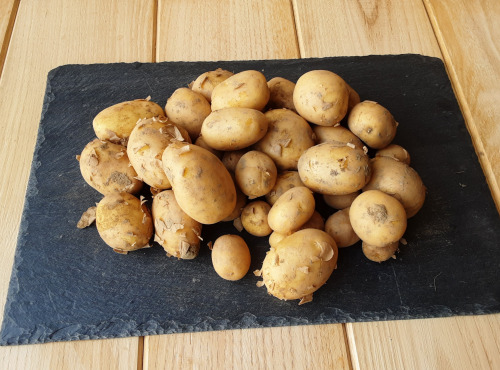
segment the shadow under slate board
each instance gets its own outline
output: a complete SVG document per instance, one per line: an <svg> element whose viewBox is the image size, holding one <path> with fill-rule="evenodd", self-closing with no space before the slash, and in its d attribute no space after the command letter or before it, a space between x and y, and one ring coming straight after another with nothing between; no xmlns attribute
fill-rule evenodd
<svg viewBox="0 0 500 370"><path fill-rule="evenodd" d="M0 343L5 345L242 328L420 318L500 312L500 224L498 215L442 62L438 59L416 55L394 55L291 60L139 63L125 64L70 65L57 68L49 73L44 104L2 327ZM388 108L400 123L394 142L406 148L412 156L412 165L421 176L428 189L427 199L421 211L411 219L405 236L409 244L400 247L398 257L381 264L371 262L363 256L360 244L339 250L338 268L327 283L315 293L313 302L299 306L297 301L281 301L267 294L265 287L256 288L258 278L250 272L239 282L224 281L214 272L206 243L225 233L238 233L230 222L204 227L200 256L190 262L168 258L159 245L124 255L116 254L100 240L95 225L82 230L75 228L82 212L102 198L81 177L75 157L94 136L91 121L98 112L115 103L149 96L162 106L175 89L186 85L202 73L219 67L235 72L250 69L262 71L268 79L279 76L295 81L306 71L317 69L331 70L343 77L365 100L374 100ZM258 238L241 232L252 252L252 271L260 267L268 247L267 238ZM335 211L321 205L321 212L326 218Z"/></svg>

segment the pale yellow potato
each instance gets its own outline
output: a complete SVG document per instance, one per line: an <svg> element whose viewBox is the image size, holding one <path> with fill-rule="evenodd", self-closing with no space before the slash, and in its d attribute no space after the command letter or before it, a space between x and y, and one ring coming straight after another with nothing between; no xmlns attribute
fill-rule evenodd
<svg viewBox="0 0 500 370"><path fill-rule="evenodd" d="M142 99L137 100L129 101L116 104L105 109L98 113L93 120L93 128L97 137L102 140L107 140L115 143L119 143L126 146L128 141L129 136L139 119L151 118L164 115L163 108L157 104L151 101Z"/></svg>
<svg viewBox="0 0 500 370"><path fill-rule="evenodd" d="M97 205L96 212L96 226L99 234L105 243L119 253L125 253L139 249L149 247L149 242L153 233L153 224L150 212L144 203L134 196L128 193L113 193L105 196Z"/></svg>
<svg viewBox="0 0 500 370"><path fill-rule="evenodd" d="M314 211L313 215L309 218L310 219L297 230L299 230L311 228L325 231L325 223L323 218L319 212L315 211Z"/></svg>
<svg viewBox="0 0 500 370"><path fill-rule="evenodd" d="M195 220L203 224L211 224L221 221L232 213L236 204L236 191L234 183L228 171L217 157L207 150L193 144L174 142L165 149L162 158L163 169L172 186L177 202L182 210Z"/></svg>
<svg viewBox="0 0 500 370"><path fill-rule="evenodd" d="M375 157L387 157L398 160L399 161L406 164L406 165L410 165L410 156L408 152L402 147L398 145L394 144L391 144L386 147L377 151L375 155Z"/></svg>
<svg viewBox="0 0 500 370"><path fill-rule="evenodd" d="M208 102L211 102L211 97L213 89L219 84L223 81L233 75L233 73L229 71L219 68L214 71L205 72L201 75L192 83L191 88L194 91L201 94L205 97Z"/></svg>
<svg viewBox="0 0 500 370"><path fill-rule="evenodd" d="M233 221L241 216L242 211L245 206L247 203L247 196L236 186L235 185L236 190L237 198L235 206L232 213L228 216L221 220L224 221Z"/></svg>
<svg viewBox="0 0 500 370"><path fill-rule="evenodd" d="M311 190L303 186L297 186L299 187L294 187L281 195L271 208L268 215L268 223L272 230L277 231L282 234L286 234L297 230L311 218L315 210L315 201Z"/></svg>
<svg viewBox="0 0 500 370"><path fill-rule="evenodd" d="M309 148L301 157L298 164L298 172L303 183L312 190L318 193L323 194L342 195L352 193L364 187L368 181L371 173L369 158L361 148L346 146L338 146L330 142L325 142Z"/></svg>
<svg viewBox="0 0 500 370"><path fill-rule="evenodd" d="M190 142L189 136L186 130L171 123L165 116L141 120L134 128L130 136L127 151L128 156L133 167L138 174L139 178L152 187L159 189L169 189L171 185L162 168L162 154L166 147L175 141L183 141Z"/></svg>
<svg viewBox="0 0 500 370"><path fill-rule="evenodd" d="M331 142L338 145L338 146L353 145L358 148L363 148L364 145L359 138L347 129L341 126L318 126L316 125L312 128L315 135L315 141L317 144L325 142Z"/></svg>
<svg viewBox="0 0 500 370"><path fill-rule="evenodd" d="M263 153L258 151L249 151L242 156L238 162L235 171L235 178L240 190L251 199L267 194L274 186L277 178L277 169L274 163L270 157Z"/></svg>
<svg viewBox="0 0 500 370"><path fill-rule="evenodd" d="M224 165L229 171L234 173L236 169L237 164L240 159L248 150L249 149L240 149L242 150L229 151L225 151L222 157L222 162Z"/></svg>
<svg viewBox="0 0 500 370"><path fill-rule="evenodd" d="M273 188L265 196L267 202L272 206L280 196L286 191L296 186L304 186L297 171L284 171L279 173L277 177L276 182Z"/></svg>
<svg viewBox="0 0 500 370"><path fill-rule="evenodd" d="M81 173L85 181L92 187L99 192L104 195L117 192L127 192L133 194L139 192L142 187L142 182L137 177L136 171L130 166L130 162L126 152L126 147L121 145L96 139L86 145L79 158L79 164Z"/></svg>
<svg viewBox="0 0 500 370"><path fill-rule="evenodd" d="M165 108L166 114L170 121L180 127L182 127L187 130L192 140L194 140L199 136L203 122L207 116L211 113L211 108L210 103L206 100L204 96L188 88L178 88L168 99Z"/></svg>
<svg viewBox="0 0 500 370"><path fill-rule="evenodd" d="M399 245L399 241L396 241L385 246L379 247L371 245L363 241L362 244L362 250L365 256L370 260L376 262L382 262L387 260L394 256L397 250Z"/></svg>
<svg viewBox="0 0 500 370"><path fill-rule="evenodd" d="M372 176L370 180L363 189L364 191L369 190L380 190L396 198L404 207L408 218L412 217L420 210L424 203L426 194L426 189L418 173L411 167L403 163L387 157L376 157L371 160L372 172Z"/></svg>
<svg viewBox="0 0 500 370"><path fill-rule="evenodd" d="M353 229L350 222L349 213L350 208L346 208L336 212L330 216L327 220L325 224L325 231L336 241L338 248L348 247L353 245L359 241L360 239Z"/></svg>
<svg viewBox="0 0 500 370"><path fill-rule="evenodd" d="M315 124L323 126L333 126L342 120L347 113L349 98L349 93L347 85L343 79L335 73L324 70L313 70L302 75L298 80L295 87L293 95L293 100L296 110L304 119Z"/></svg>
<svg viewBox="0 0 500 370"><path fill-rule="evenodd" d="M360 191L356 191L356 192L348 194L342 195L330 195L326 194L322 196L326 204L333 208L340 210L343 209L350 207L350 206L356 197L361 193Z"/></svg>
<svg viewBox="0 0 500 370"><path fill-rule="evenodd" d="M271 109L278 109L283 108L295 111L295 107L293 101L293 92L295 87L295 83L281 77L275 77L268 81L268 85L270 93L270 99L269 97L268 107Z"/></svg>
<svg viewBox="0 0 500 370"><path fill-rule="evenodd" d="M269 243L270 247L275 248L279 242L288 236L292 234L290 233L285 234L274 231L270 234L269 239Z"/></svg>
<svg viewBox="0 0 500 370"><path fill-rule="evenodd" d="M211 147L207 144L202 135L201 135L196 139L195 144L196 145L197 145L205 149L206 149L215 155L220 159L222 158L223 154L224 153Z"/></svg>
<svg viewBox="0 0 500 370"><path fill-rule="evenodd" d="M241 221L244 229L249 233L256 236L266 236L270 234L273 230L269 227L268 222L268 214L271 207L269 204L264 201L253 201L245 206L241 214Z"/></svg>
<svg viewBox="0 0 500 370"><path fill-rule="evenodd" d="M173 190L165 190L156 195L153 199L152 206L152 213L155 232L154 241L159 243L164 249L168 256L173 256L182 259L193 259L198 255L200 246L202 225L187 215L179 206L175 198Z"/></svg>
<svg viewBox="0 0 500 370"><path fill-rule="evenodd" d="M214 243L211 255L213 267L219 276L226 280L234 281L239 280L246 275L250 267L251 257L249 249L245 241L239 235L228 235L230 234L219 237Z"/></svg>
<svg viewBox="0 0 500 370"><path fill-rule="evenodd" d="M265 76L260 71L248 70L236 74L224 80L213 89L211 99L211 104L212 112L223 108L234 107L249 108L258 110L262 110L266 105L270 96L269 90Z"/></svg>
<svg viewBox="0 0 500 370"><path fill-rule="evenodd" d="M353 108L353 107L359 103L360 103L360 97L358 93L348 84L346 83L348 90L349 94L348 107L348 112L350 112Z"/></svg>
<svg viewBox="0 0 500 370"><path fill-rule="evenodd" d="M231 151L246 148L260 140L266 133L268 129L268 121L265 115L261 112L255 109L234 107L236 108L224 108L213 112L205 119L201 128L201 133L206 143L211 147L217 150Z"/></svg>
<svg viewBox="0 0 500 370"><path fill-rule="evenodd" d="M266 154L273 159L278 169L282 170L297 169L297 164L300 157L306 150L314 145L313 131L308 123L301 117L292 111L285 109L275 109L264 113L269 123L269 127L266 134L254 145L254 149L258 150Z"/></svg>
<svg viewBox="0 0 500 370"><path fill-rule="evenodd" d="M376 102L366 100L356 105L349 114L348 119L348 127L352 132L371 148L378 149L384 148L390 144L394 138L396 134L398 124L390 112L385 108Z"/></svg>
<svg viewBox="0 0 500 370"><path fill-rule="evenodd" d="M308 302L312 300L312 294L317 290L328 280L336 266L338 255L338 250L335 242L332 237L323 231L315 229L307 229L298 231L283 239L267 253L262 266L261 274L268 293L280 299L285 300L302 299L299 304Z"/></svg>
<svg viewBox="0 0 500 370"><path fill-rule="evenodd" d="M407 224L406 213L401 203L395 198L378 190L368 190L359 195L353 202L349 211L349 218L353 229L360 239L371 245L381 247L400 240L406 230Z"/></svg>

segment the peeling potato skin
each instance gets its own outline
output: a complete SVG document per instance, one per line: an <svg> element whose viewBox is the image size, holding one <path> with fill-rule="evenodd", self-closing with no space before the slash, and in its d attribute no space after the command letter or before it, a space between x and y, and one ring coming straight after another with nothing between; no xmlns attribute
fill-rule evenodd
<svg viewBox="0 0 500 370"><path fill-rule="evenodd" d="M328 218L325 224L325 230L336 242L338 247L342 248L351 246L358 242L360 239L353 229L350 222L349 213L350 208L345 208L334 213Z"/></svg>
<svg viewBox="0 0 500 370"><path fill-rule="evenodd" d="M235 171L235 179L241 191L252 199L266 194L274 187L277 176L277 169L272 159L264 153L257 151L249 151L242 156L238 162Z"/></svg>
<svg viewBox="0 0 500 370"><path fill-rule="evenodd" d="M79 162L81 174L85 181L92 187L103 195L119 192L126 192L134 194L140 191L142 187L142 181L137 179L137 174L133 167L129 166L130 162L125 147L121 145L96 139L86 145L81 154Z"/></svg>
<svg viewBox="0 0 500 370"><path fill-rule="evenodd" d="M153 224L151 214L145 204L141 204L141 201L133 195L126 193L116 193L105 196L98 204L96 211L96 224L99 234L105 243L115 250L125 252L131 251L147 247L153 233Z"/></svg>
<svg viewBox="0 0 500 370"><path fill-rule="evenodd" d="M377 247L369 244L363 241L362 246L362 250L364 255L370 260L374 262L383 262L389 259L394 256L397 250L399 245L399 241L394 242L382 247Z"/></svg>
<svg viewBox="0 0 500 370"><path fill-rule="evenodd" d="M338 256L338 249L332 237L323 231L315 229L305 229L296 232L286 237L267 253L262 266L262 277L269 294L283 300L299 299L313 293L323 285L331 275L336 265Z"/></svg>
<svg viewBox="0 0 500 370"><path fill-rule="evenodd" d="M293 101L293 92L296 84L284 78L279 77L275 77L268 81L268 85L270 92L270 96L268 106L271 109L279 109L283 108L295 111L295 107Z"/></svg>
<svg viewBox="0 0 500 370"><path fill-rule="evenodd" d="M316 139L316 145L325 142L331 142L340 146L344 146L349 143L353 145L358 148L363 148L363 144L359 138L347 129L341 126L314 126L313 129Z"/></svg>
<svg viewBox="0 0 500 370"><path fill-rule="evenodd" d="M304 186L297 171L284 171L279 173L275 184L271 191L265 195L266 201L272 206L281 195L286 191L294 187L299 186Z"/></svg>
<svg viewBox="0 0 500 370"><path fill-rule="evenodd" d="M246 205L241 214L241 218L242 224L245 230L249 233L256 236L266 236L270 234L273 230L269 227L268 222L268 214L271 207L269 204L264 201L255 201Z"/></svg>
<svg viewBox="0 0 500 370"><path fill-rule="evenodd" d="M159 243L169 255L182 259L192 259L196 257L199 251L201 238L202 225L187 215L179 206L175 198L173 190L165 190L154 197L152 205L152 212L155 229L155 241Z"/></svg>
<svg viewBox="0 0 500 370"><path fill-rule="evenodd" d="M211 102L211 97L213 89L219 84L228 78L234 75L232 72L218 68L217 70L213 71L206 72L199 76L193 83L191 87L192 90L201 94L205 97L208 102Z"/></svg>
<svg viewBox="0 0 500 370"><path fill-rule="evenodd" d="M216 240L213 246L211 257L213 266L217 274L221 277L226 280L234 281L239 280L246 275L250 267L251 257L249 249L245 241L239 235L223 235Z"/></svg>
<svg viewBox="0 0 500 370"><path fill-rule="evenodd" d="M409 166L410 164L411 159L409 153L402 147L398 145L394 144L391 144L386 147L377 151L375 155L375 157L388 157L399 161Z"/></svg>

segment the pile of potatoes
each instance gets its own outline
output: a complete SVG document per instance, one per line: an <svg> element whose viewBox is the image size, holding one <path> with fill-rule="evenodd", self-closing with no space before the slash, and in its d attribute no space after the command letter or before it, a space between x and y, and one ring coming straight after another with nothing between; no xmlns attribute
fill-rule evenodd
<svg viewBox="0 0 500 370"><path fill-rule="evenodd" d="M199 253L203 226L220 222L234 222L235 235L221 235L210 247L214 270L225 280L238 280L245 276L250 268L251 249L237 232L245 230L252 235L269 238L270 249L255 276L263 277L256 286L265 285L269 293L280 299L300 299L300 303L311 302L313 293L329 279L337 264L338 249L351 246L362 240L363 253L371 260L381 262L393 256L406 229L407 219L415 215L422 206L425 198L425 188L417 172L410 167L410 156L405 149L392 143L399 125L387 109L373 101L360 101L359 95L337 74L324 70L314 70L301 75L296 84L279 76L268 81L260 71L248 70L236 74L220 69L204 73L187 87L178 88L168 99L164 109L148 99L123 102L104 109L92 120L96 139L87 144L78 158L82 175L86 182L104 196L95 209L96 227L104 242L121 254L150 246L151 239L160 244L168 255L183 259L194 259ZM323 201L335 210L326 220L315 210L317 200ZM133 196L149 185L153 201L149 208L144 197ZM86 213L84 219L91 222L93 216ZM370 159L368 147L376 151Z"/></svg>

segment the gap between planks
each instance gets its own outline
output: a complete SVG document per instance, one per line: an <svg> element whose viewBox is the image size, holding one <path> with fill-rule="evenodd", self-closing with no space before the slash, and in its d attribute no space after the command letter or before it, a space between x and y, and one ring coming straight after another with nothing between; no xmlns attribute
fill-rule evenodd
<svg viewBox="0 0 500 370"><path fill-rule="evenodd" d="M9 19L4 38L2 41L2 46L0 52L0 77L2 74L4 65L7 53L9 47L12 34L20 3L20 0L15 0L13 3L12 10Z"/></svg>

